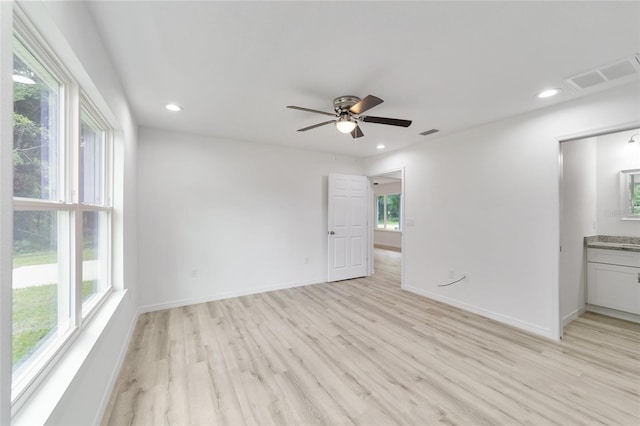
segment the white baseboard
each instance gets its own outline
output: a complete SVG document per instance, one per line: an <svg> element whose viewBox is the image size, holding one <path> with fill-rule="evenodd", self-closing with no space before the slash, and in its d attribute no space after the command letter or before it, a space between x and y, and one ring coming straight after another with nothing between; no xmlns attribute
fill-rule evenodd
<svg viewBox="0 0 640 426"><path fill-rule="evenodd" d="M636 323L640 323L640 315L635 314L594 305L586 304L586 310L592 312L598 313L604 315Z"/></svg>
<svg viewBox="0 0 640 426"><path fill-rule="evenodd" d="M209 295L190 298L180 299L172 301L142 306L138 313L145 313L202 303L261 293L316 284L325 283L327 279L321 278L312 280L274 285L248 289L237 291L222 292Z"/></svg>
<svg viewBox="0 0 640 426"><path fill-rule="evenodd" d="M115 368L114 368L107 384L103 395L103 399L97 411L96 415L92 424L97 425L101 424L112 395L117 380L121 370L133 336L133 333L136 327L141 311L138 309L129 327L124 343L121 348L117 359Z"/></svg>
<svg viewBox="0 0 640 426"><path fill-rule="evenodd" d="M562 322L563 327L565 326L576 319L586 311L586 307L584 306L580 308L579 308L563 317Z"/></svg>
<svg viewBox="0 0 640 426"><path fill-rule="evenodd" d="M553 340L560 340L555 338L549 329L533 324L499 313L495 312L469 304L418 288L404 285L403 289L416 294L453 306L497 321Z"/></svg>

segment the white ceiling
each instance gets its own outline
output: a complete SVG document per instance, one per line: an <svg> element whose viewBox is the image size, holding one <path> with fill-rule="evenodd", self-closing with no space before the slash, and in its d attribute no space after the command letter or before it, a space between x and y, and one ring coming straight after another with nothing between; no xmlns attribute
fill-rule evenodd
<svg viewBox="0 0 640 426"><path fill-rule="evenodd" d="M362 157L379 154L376 145L383 142L389 151L472 126L540 108L605 89L607 85L579 92L563 84L564 78L640 53L640 2L316 2L96 1L88 4L119 73L135 115L140 125L213 136L227 139L274 144ZM285 108L289 104L332 112L332 99L340 95L364 96L372 94L386 100L367 114L414 120L408 129L369 123L361 124L365 137L355 140L329 125L302 133L295 130L324 121L329 117ZM547 87L562 87L561 95L549 99L537 99L535 94ZM185 110L176 114L163 109L167 102L178 102ZM441 130L440 134L424 137L418 134L433 127Z"/></svg>

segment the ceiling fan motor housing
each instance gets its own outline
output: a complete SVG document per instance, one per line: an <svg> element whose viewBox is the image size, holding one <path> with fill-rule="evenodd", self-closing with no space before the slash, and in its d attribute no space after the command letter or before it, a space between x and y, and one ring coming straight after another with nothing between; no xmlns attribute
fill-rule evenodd
<svg viewBox="0 0 640 426"><path fill-rule="evenodd" d="M346 96L341 96L334 99L333 103L334 109L337 113L341 115L348 112L349 108L361 101L359 97L348 95L344 95Z"/></svg>

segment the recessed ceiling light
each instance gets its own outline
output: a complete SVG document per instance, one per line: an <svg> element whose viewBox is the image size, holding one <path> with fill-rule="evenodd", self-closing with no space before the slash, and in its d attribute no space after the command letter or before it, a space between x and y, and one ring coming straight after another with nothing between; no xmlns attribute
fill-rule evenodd
<svg viewBox="0 0 640 426"><path fill-rule="evenodd" d="M21 75L14 74L12 77L14 82L32 85L37 83L32 79L28 77Z"/></svg>
<svg viewBox="0 0 640 426"><path fill-rule="evenodd" d="M552 89L548 89L541 92L537 95L540 98L546 98L554 96L560 92L560 89L554 88Z"/></svg>
<svg viewBox="0 0 640 426"><path fill-rule="evenodd" d="M384 149L385 147L386 146L382 144L380 144L375 148L380 149Z"/></svg>
<svg viewBox="0 0 640 426"><path fill-rule="evenodd" d="M178 112L182 110L183 108L180 106L179 105L170 103L165 106L167 110L174 112Z"/></svg>

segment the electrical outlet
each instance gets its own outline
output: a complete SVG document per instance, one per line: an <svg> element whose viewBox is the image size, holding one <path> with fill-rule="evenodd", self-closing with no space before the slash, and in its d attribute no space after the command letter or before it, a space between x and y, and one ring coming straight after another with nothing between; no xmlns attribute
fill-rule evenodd
<svg viewBox="0 0 640 426"><path fill-rule="evenodd" d="M198 276L198 269L192 269L191 273L191 277L193 278L197 278Z"/></svg>

